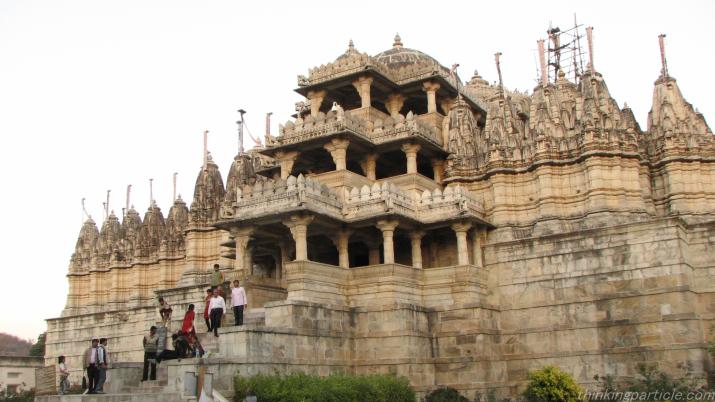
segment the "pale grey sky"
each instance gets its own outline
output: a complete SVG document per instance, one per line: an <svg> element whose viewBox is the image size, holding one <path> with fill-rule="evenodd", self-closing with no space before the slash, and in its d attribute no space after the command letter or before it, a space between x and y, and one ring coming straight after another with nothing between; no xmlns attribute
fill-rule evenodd
<svg viewBox="0 0 715 402"><path fill-rule="evenodd" d="M0 290L0 331L34 339L45 328L44 318L58 316L65 304L67 287L65 274L81 223L80 199L86 197L89 211L100 225L106 189L112 189L111 208L120 213L127 184L133 184L133 202L142 215L148 206L148 178L155 178L155 197L166 215L171 202L171 175L179 171L179 193L190 203L195 177L201 165L202 131L210 129L209 148L225 177L236 150L236 108L245 108L247 125L255 133L262 133L265 112L274 112L273 131L294 111L296 74L306 74L309 67L332 61L345 50L351 37L359 50L374 54L391 47L394 34L399 31L405 46L426 52L447 66L460 62L460 77L468 79L476 68L488 80L495 81L494 53L501 50L504 81L507 87L533 90L535 76L534 51L537 39L543 38L550 21L563 28L572 24L574 11L582 24L594 26L596 69L602 73L620 106L627 100L644 130L652 96L652 86L660 71L657 34L666 33L668 67L684 94L709 119L715 118L715 102L712 83L715 1L646 2L600 1L482 2L291 1L97 1L26 1L0 0L0 159L3 188L0 209L4 213L0 259L3 280Z"/></svg>

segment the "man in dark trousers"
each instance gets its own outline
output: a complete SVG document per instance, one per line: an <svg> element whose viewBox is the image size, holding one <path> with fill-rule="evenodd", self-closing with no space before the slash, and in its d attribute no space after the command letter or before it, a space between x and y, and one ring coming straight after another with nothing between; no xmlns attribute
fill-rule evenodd
<svg viewBox="0 0 715 402"><path fill-rule="evenodd" d="M243 324L243 316L245 307L247 304L247 300L246 293L244 288L240 286L239 280L234 280L234 285L231 292L231 300L235 321L235 325L239 326Z"/></svg>
<svg viewBox="0 0 715 402"><path fill-rule="evenodd" d="M149 334L144 336L143 340L144 354L144 359L142 381L152 380L156 380L156 364L157 350L158 338L156 326L151 326ZM151 373L147 373L150 366L151 368Z"/></svg>
<svg viewBox="0 0 715 402"><path fill-rule="evenodd" d="M106 375L109 363L109 354L107 348L107 338L102 338L99 340L99 344L97 348L97 364L98 374L95 387L95 393L103 394L103 387L106 380Z"/></svg>
<svg viewBox="0 0 715 402"><path fill-rule="evenodd" d="M98 349L99 339L92 339L91 343L91 347L86 350L84 354L84 365L86 370L87 376L87 394L94 394L97 381L98 373Z"/></svg>
<svg viewBox="0 0 715 402"><path fill-rule="evenodd" d="M210 300L210 304L209 308L211 320L211 326L213 330L215 337L219 336L217 332L221 325L221 321L226 311L225 300L220 296L218 287L213 290L213 295Z"/></svg>

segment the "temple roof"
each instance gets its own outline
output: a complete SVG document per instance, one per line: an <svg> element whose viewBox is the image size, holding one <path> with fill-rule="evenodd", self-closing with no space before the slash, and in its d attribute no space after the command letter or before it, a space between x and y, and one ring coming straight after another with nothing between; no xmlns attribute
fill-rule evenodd
<svg viewBox="0 0 715 402"><path fill-rule="evenodd" d="M396 35L392 48L379 53L374 56L376 60L384 64L389 68L393 69L397 69L419 63L428 63L437 65L446 72L450 71L446 67L442 66L436 59L420 51L404 47L402 43L399 35Z"/></svg>

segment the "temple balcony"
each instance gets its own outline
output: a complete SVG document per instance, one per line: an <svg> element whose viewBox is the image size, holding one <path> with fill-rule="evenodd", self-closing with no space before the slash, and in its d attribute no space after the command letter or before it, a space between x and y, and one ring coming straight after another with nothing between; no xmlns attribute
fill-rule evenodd
<svg viewBox="0 0 715 402"><path fill-rule="evenodd" d="M426 224L460 218L469 218L484 221L484 210L482 205L468 194L467 190L457 186L447 188L443 191L430 180L415 174L408 174L397 178L351 187L342 182L342 192L333 189L315 178L290 176L287 180L272 180L260 181L252 186L245 186L237 190L237 201L231 205L223 204L221 211L221 221L217 226L227 228L233 222L281 221L282 217L300 212L316 214L335 221L347 223L376 219L382 216L398 215L413 221ZM408 190L400 189L393 181L414 183L407 186ZM354 183L359 184L358 175L341 173L355 179ZM336 176L339 172L330 172L318 176ZM337 183L344 179L339 177Z"/></svg>
<svg viewBox="0 0 715 402"><path fill-rule="evenodd" d="M435 147L441 148L443 144L441 132L441 119L428 116L423 117L417 116L410 112L404 115L398 113L391 116L382 112L377 109L371 108L360 108L349 111L333 110L326 113L320 112L315 116L311 115L296 118L294 122L290 121L280 127L279 136L275 139L275 143L262 153L272 156L279 150L291 150L295 144L300 144L302 148L306 143L321 142L341 134L357 142L365 142L371 145L377 145L405 139L414 139L425 141Z"/></svg>

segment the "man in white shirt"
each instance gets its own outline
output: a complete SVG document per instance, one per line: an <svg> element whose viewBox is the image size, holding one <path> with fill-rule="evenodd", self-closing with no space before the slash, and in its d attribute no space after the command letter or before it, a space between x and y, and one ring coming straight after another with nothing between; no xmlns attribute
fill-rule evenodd
<svg viewBox="0 0 715 402"><path fill-rule="evenodd" d="M233 311L235 319L235 325L239 326L243 324L243 315L244 309L247 304L247 298L245 290L243 287L239 286L240 283L239 280L234 280L233 285L234 285L231 292L231 299Z"/></svg>
<svg viewBox="0 0 715 402"><path fill-rule="evenodd" d="M224 298L220 296L219 292L220 292L219 288L214 288L212 297L210 300L209 309L211 322L211 326L214 332L215 337L218 337L218 329L221 325L221 321L226 310L226 307Z"/></svg>
<svg viewBox="0 0 715 402"><path fill-rule="evenodd" d="M87 377L87 394L94 394L98 375L98 351L97 351L99 340L97 339L92 339L92 346L85 351L84 356L84 365L86 369Z"/></svg>

